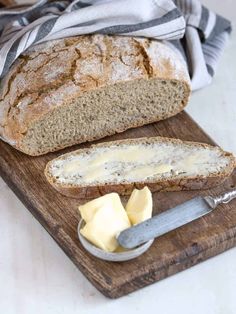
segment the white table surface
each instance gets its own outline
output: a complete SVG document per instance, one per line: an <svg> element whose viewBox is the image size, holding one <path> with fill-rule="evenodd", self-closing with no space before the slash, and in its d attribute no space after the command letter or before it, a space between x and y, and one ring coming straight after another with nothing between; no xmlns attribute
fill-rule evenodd
<svg viewBox="0 0 236 314"><path fill-rule="evenodd" d="M236 314L236 247L220 255L178 274L129 295L116 300L107 299L95 289L77 269L44 229L33 217L1 179L0 180L0 314L49 314L94 313L98 314L135 313L159 313L167 314L171 313L192 314ZM236 153L236 33L233 32L229 43L219 65L217 74L212 85L194 94L187 109L191 115L213 139L225 149ZM236 5L235 0L216 1L212 0L204 0L203 3L232 20L235 30L236 28Z"/></svg>

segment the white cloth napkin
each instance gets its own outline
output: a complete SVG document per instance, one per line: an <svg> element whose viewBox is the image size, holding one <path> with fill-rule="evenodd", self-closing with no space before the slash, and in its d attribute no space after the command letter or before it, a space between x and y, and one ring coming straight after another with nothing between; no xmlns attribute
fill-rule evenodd
<svg viewBox="0 0 236 314"><path fill-rule="evenodd" d="M109 34L117 34L127 36L142 36L164 41L184 57L187 64L192 83L192 90L200 89L211 82L220 56L222 52L231 29L231 25L229 21L207 9L197 0L86 0L64 1L42 0L31 6L24 6L10 9L4 8L0 10L0 79L4 76L18 56L30 46L47 41L76 35L96 33Z"/></svg>

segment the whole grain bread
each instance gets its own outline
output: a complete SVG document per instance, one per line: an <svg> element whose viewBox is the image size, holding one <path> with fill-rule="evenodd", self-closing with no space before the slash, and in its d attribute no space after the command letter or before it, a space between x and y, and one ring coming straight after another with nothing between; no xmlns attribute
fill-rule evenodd
<svg viewBox="0 0 236 314"><path fill-rule="evenodd" d="M93 145L89 148L81 149L63 155L50 161L45 168L45 175L49 183L57 190L64 195L75 198L94 198L112 192L117 192L122 195L129 195L134 188L140 188L147 186L153 191L175 191L186 190L207 189L223 182L226 178L230 176L236 165L234 156L218 147L196 142L185 142L180 140L160 137L153 137L151 138L144 138L132 139L109 142Z"/></svg>
<svg viewBox="0 0 236 314"><path fill-rule="evenodd" d="M1 83L0 92L0 137L16 148L30 155L40 155L76 144L101 138L124 130L167 118L180 112L188 102L190 91L190 83L188 73L184 62L176 52L163 43L146 39L116 36L98 35L85 35L47 42L31 48L19 57Z"/></svg>

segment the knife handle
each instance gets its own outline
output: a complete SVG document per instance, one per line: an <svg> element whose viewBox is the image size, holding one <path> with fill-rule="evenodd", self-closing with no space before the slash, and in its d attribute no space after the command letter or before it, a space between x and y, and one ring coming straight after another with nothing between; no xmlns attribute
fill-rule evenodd
<svg viewBox="0 0 236 314"><path fill-rule="evenodd" d="M223 194L219 195L215 197L211 196L208 196L204 197L204 198L211 208L215 209L219 204L229 203L232 200L236 198L236 189L232 190Z"/></svg>

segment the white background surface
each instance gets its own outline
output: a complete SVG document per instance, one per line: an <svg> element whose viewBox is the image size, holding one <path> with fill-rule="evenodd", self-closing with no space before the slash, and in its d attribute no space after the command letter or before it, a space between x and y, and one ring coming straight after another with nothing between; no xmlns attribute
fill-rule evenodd
<svg viewBox="0 0 236 314"><path fill-rule="evenodd" d="M236 248L153 285L116 300L107 299L96 290L75 267L53 240L10 190L0 178L0 314L50 314L93 313L100 314L133 313L196 314L236 314ZM217 74L212 85L194 94L187 110L191 115L213 139L225 149L236 153L236 33L233 32L229 43L219 65ZM203 3L233 21L234 30L236 28L236 5L235 0L216 1L212 0L204 0Z"/></svg>

